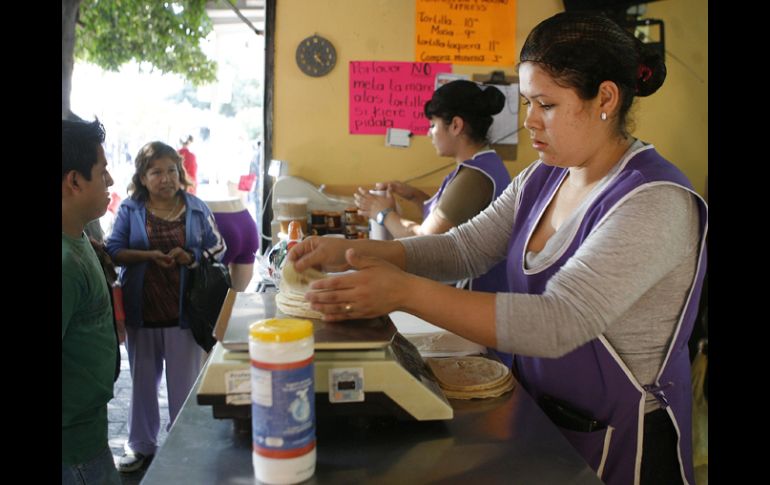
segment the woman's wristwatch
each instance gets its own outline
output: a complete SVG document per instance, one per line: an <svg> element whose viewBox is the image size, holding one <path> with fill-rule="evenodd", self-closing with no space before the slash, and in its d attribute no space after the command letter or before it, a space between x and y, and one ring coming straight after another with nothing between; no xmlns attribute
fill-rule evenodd
<svg viewBox="0 0 770 485"><path fill-rule="evenodd" d="M390 207L384 209L377 213L375 220L380 226L384 225L385 219L389 213L393 211L394 209Z"/></svg>

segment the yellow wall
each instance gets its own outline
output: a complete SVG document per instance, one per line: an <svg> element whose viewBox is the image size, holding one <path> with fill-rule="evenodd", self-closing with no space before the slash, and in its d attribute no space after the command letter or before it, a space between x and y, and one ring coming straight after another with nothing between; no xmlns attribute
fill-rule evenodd
<svg viewBox="0 0 770 485"><path fill-rule="evenodd" d="M281 0L277 2L274 94L274 134L273 157L288 162L289 174L302 177L314 183L335 186L354 186L394 179L404 180L447 164L451 159L438 157L427 136L414 136L410 147L405 149L384 147L384 135L348 135L348 62L361 60L414 61L415 0ZM664 19L666 29L666 49L695 71L695 75L667 55L668 79L659 92L637 102L635 135L656 145L661 154L679 166L691 180L699 192L703 193L707 171L707 125L708 115L707 92L707 8L705 0L679 0L649 3L647 17ZM295 50L300 41L316 32L334 43L337 53L337 65L327 76L316 78L304 75L295 64ZM564 9L562 0L519 0L518 6L515 49L518 53L527 34L538 22ZM505 161L509 171L514 175L537 158L525 133L521 132L517 161ZM415 183L422 187L437 187L450 168ZM490 73L492 66L454 66L454 73ZM513 66L507 66L505 72L514 73Z"/></svg>
<svg viewBox="0 0 770 485"><path fill-rule="evenodd" d="M700 194L704 194L708 169L708 11L706 0L671 0L649 3L647 17L661 19L665 22L667 79L660 90L651 96L639 100L636 115L637 127L634 133L639 138L654 144L659 152L682 170Z"/></svg>

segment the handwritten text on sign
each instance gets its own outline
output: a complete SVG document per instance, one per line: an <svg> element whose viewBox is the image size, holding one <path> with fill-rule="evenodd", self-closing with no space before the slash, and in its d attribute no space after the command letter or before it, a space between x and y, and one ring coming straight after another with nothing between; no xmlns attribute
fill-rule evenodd
<svg viewBox="0 0 770 485"><path fill-rule="evenodd" d="M428 133L429 121L425 117L423 111L424 104L431 99L434 89L434 81L437 74L451 71L450 64L398 62L351 61L349 74L350 92L349 130L351 134L385 134L387 128L409 129L413 134L424 135Z"/></svg>
<svg viewBox="0 0 770 485"><path fill-rule="evenodd" d="M514 48L516 17L516 0L416 0L416 47L415 60L425 62L446 62L456 64L491 65L514 65L516 56Z"/></svg>

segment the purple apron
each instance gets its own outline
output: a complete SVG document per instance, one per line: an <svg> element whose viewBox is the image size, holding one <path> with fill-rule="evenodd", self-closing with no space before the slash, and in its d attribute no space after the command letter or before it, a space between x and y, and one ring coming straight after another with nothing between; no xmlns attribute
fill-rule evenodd
<svg viewBox="0 0 770 485"><path fill-rule="evenodd" d="M567 173L567 169L542 165L536 168L521 189L520 206L515 218L507 260L509 291L519 293L542 294L548 281L574 253L595 227L625 196L647 184L669 184L678 186L694 194L699 203L701 243L697 270L686 303L654 386L641 387L603 335L556 359L514 356L514 369L519 380L537 401L545 394L566 402L604 424L606 428L590 432L579 432L559 428L603 481L613 485L639 483L642 449L645 390L654 394L671 418L679 437L678 444L680 467L684 483L694 484L692 452L690 363L687 344L695 319L705 271L705 237L707 226L707 208L702 199L695 193L686 177L673 165L661 157L650 145L632 155L587 210L570 245L557 261L540 272L528 275L524 273L524 256L528 240L552 196Z"/></svg>
<svg viewBox="0 0 770 485"><path fill-rule="evenodd" d="M438 191L423 204L423 217L426 218L437 206L443 192L453 180L462 167L478 170L492 181L494 190L493 201L504 191L511 181L510 175L499 156L492 150L476 153L472 159L461 163L444 180ZM506 264L504 260L497 264L486 273L472 280L470 289L474 291L497 292L506 291L507 287Z"/></svg>

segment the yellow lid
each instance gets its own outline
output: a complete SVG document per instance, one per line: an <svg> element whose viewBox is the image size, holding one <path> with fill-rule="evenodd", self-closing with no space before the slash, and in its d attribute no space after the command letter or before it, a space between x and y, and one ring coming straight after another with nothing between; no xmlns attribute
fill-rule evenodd
<svg viewBox="0 0 770 485"><path fill-rule="evenodd" d="M276 318L260 320L251 324L249 328L249 333L251 338L259 341L268 342L287 342L294 341L309 337L313 335L313 325L311 321L303 319Z"/></svg>

